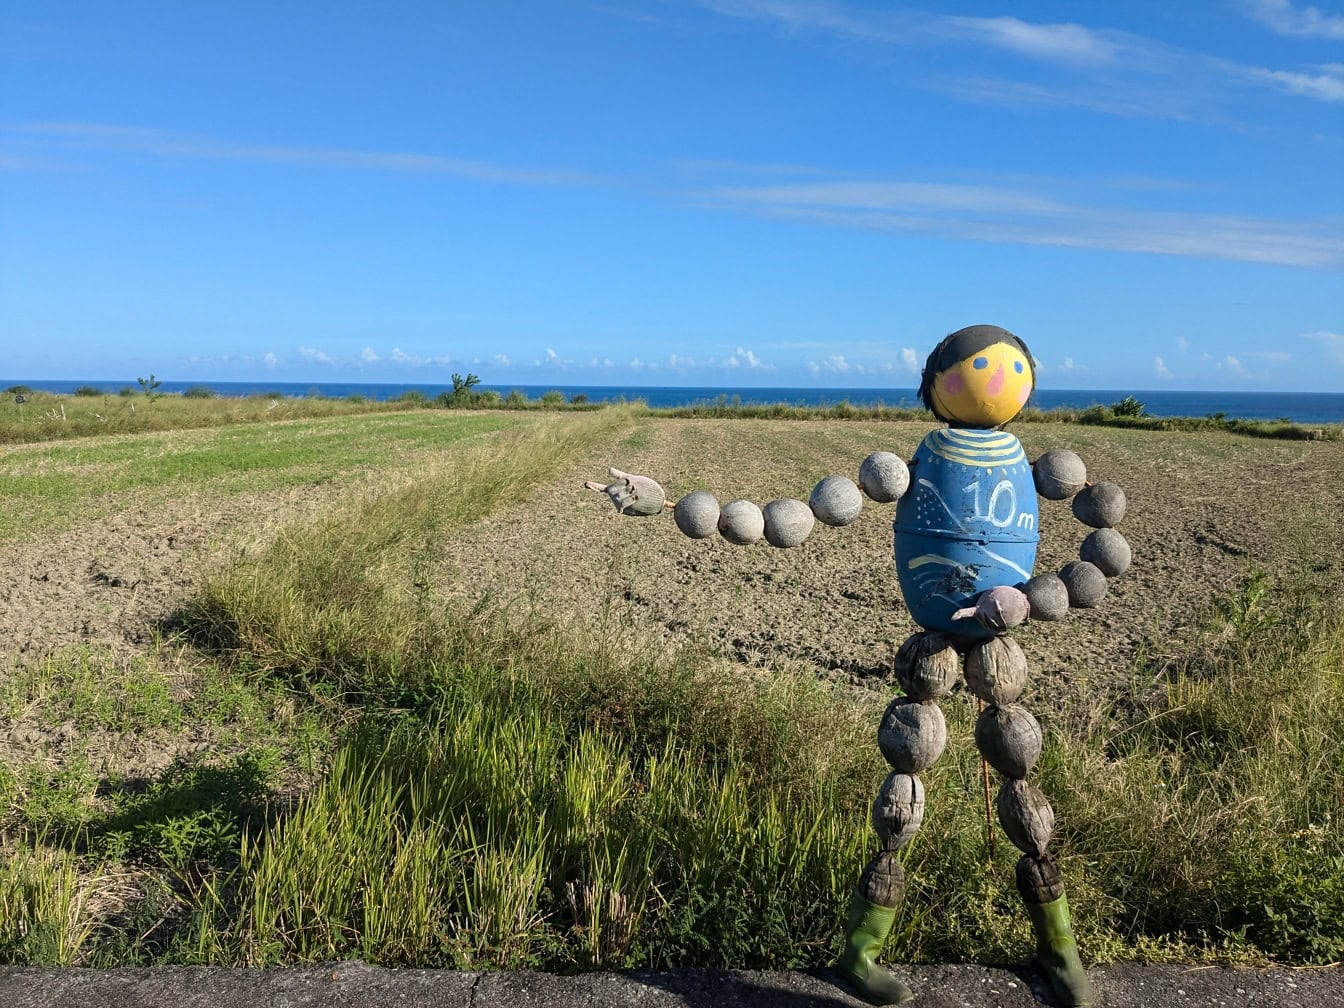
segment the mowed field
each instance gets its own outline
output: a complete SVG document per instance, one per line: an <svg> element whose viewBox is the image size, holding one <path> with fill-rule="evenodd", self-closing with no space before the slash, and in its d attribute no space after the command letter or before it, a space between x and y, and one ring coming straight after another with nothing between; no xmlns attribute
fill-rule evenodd
<svg viewBox="0 0 1344 1008"><path fill-rule="evenodd" d="M0 655L0 844L0 955L8 962L268 964L347 956L391 964L470 966L819 965L832 955L848 893L873 843L866 809L884 772L873 729L892 695L891 652L914 629L901 603L891 558L891 507L869 503L852 527L821 528L793 551L683 538L668 515L627 519L581 485L613 466L659 478L672 498L702 487L727 500L806 496L823 475L850 474L875 449L911 455L928 423L655 419L631 409L564 414L416 410L97 436L0 448ZM1130 497L1123 530L1136 558L1097 609L1020 630L1034 678L1024 701L1048 730L1038 778L1059 812L1057 841L1087 958L1323 963L1344 956L1344 742L1344 624L1341 620L1343 450L1336 443L1034 423L1013 426L1031 456L1067 446ZM974 700L949 697L950 751L927 775L930 816L906 857L912 890L889 953L913 959L1019 958L1027 926L1011 884L1014 853L1000 832L988 847L972 731ZM1085 530L1062 504L1043 503L1038 572L1074 559Z"/></svg>

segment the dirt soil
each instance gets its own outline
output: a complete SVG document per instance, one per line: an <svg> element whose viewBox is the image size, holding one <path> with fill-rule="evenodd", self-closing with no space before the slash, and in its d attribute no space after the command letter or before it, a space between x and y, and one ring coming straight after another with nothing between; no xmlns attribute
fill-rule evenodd
<svg viewBox="0 0 1344 1008"><path fill-rule="evenodd" d="M724 502L742 496L761 504L784 495L806 500L813 483L834 472L857 478L858 465L870 451L891 450L908 459L929 427L920 423L663 420L504 514L479 524L454 546L447 589L469 599L486 595L549 613L573 612L591 624L637 625L670 642L695 639L751 665L791 658L812 664L821 675L885 689L894 647L916 630L900 598L892 556L893 506L867 502L855 524L840 529L818 525L806 542L792 549L735 546L718 536L696 541L681 535L670 513L644 519L618 515L604 496L582 489L583 479L604 478L607 465L658 478L672 499L705 488ZM1194 622L1204 617L1214 596L1234 591L1251 570L1304 569L1318 584L1338 584L1344 558L1336 489L1344 478L1344 453L1338 444L1257 440L1229 435L1139 432L1051 424L1017 428L1031 459L1052 447L1072 447L1086 460L1091 480L1117 482L1128 494L1128 511L1119 528L1132 545L1134 561L1094 610L1075 610L1059 623L1032 623L1015 631L1027 652L1039 689L1127 691L1137 652L1178 648ZM1067 502L1041 501L1041 539L1035 572L1056 571L1072 559L1089 530L1074 518Z"/></svg>
<svg viewBox="0 0 1344 1008"><path fill-rule="evenodd" d="M751 665L789 659L809 663L823 675L863 682L888 672L893 648L915 629L901 601L891 557L893 505L867 504L855 524L839 529L818 526L806 542L791 550L735 546L718 537L696 541L681 535L669 513L645 519L618 516L604 497L581 488L585 479L603 477L608 464L661 479L673 499L701 487L721 500L806 497L813 483L832 472L853 476L868 451L892 450L908 458L928 428L927 424L772 421L646 420L634 434L550 485L527 492L515 506L473 527L446 548L445 592L473 600L486 594L509 605L649 631L667 641L696 640ZM1138 648L1169 646L1206 608L1212 596L1232 590L1251 568L1305 567L1321 583L1337 583L1344 566L1336 488L1344 484L1344 450L1332 443L1256 440L1226 435L1139 432L1060 425L1018 425L1030 457L1056 446L1074 447L1088 462L1091 479L1119 482L1130 503L1122 527L1136 558L1097 609L1021 629L1020 635L1043 684L1125 678ZM338 489L328 486L217 498L198 492L137 502L102 520L0 546L0 655L28 662L75 643L131 655L145 648L161 622L188 598L202 570L334 501ZM1086 532L1063 503L1043 502L1037 571L1057 569L1072 558Z"/></svg>

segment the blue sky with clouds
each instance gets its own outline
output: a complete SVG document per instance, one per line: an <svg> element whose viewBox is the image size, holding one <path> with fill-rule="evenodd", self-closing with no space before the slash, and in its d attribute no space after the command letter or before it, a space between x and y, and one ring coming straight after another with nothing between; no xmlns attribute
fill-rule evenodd
<svg viewBox="0 0 1344 1008"><path fill-rule="evenodd" d="M1040 384L1059 388L1344 390L1344 7L1277 0L1103 4L957 2L919 7L823 0L493 0L489 3L0 3L0 378L219 379L446 382L451 371L475 372L488 384L912 386L926 353L945 332L981 321L1022 335L1041 362Z"/></svg>

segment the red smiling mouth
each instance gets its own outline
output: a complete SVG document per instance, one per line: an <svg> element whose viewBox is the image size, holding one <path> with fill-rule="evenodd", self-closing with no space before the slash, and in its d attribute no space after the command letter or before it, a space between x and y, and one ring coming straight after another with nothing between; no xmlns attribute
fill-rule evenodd
<svg viewBox="0 0 1344 1008"><path fill-rule="evenodd" d="M994 396L998 395L1002 390L1004 383L1005 373L1001 363L987 384L986 391L989 395Z"/></svg>

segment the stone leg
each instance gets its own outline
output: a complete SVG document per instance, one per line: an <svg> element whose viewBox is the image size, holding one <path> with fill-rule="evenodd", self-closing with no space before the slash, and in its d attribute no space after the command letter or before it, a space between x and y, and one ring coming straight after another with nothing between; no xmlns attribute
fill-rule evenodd
<svg viewBox="0 0 1344 1008"><path fill-rule="evenodd" d="M896 674L907 695L891 701L877 733L879 745L892 770L881 786L871 816L882 847L863 872L850 904L845 947L836 968L868 1002L882 1006L910 1001L914 993L877 962L904 894L904 876L897 852L908 844L920 827L924 811L924 789L918 773L938 760L946 744L946 725L936 699L950 691L960 675L958 655L945 635L921 631L906 641L897 654Z"/></svg>
<svg viewBox="0 0 1344 1008"><path fill-rule="evenodd" d="M1026 679L1026 661L1015 641L1003 636L976 645L966 654L966 686L988 703L975 725L975 739L980 753L1004 778L997 800L998 818L1007 837L1023 854L1016 867L1016 879L1037 939L1036 961L1048 978L1059 1005L1077 1008L1093 1005L1093 992L1078 955L1071 928L1066 896L1058 867L1047 848L1054 828L1054 812L1045 794L1025 780L1042 752L1042 733L1037 721L1026 708L1016 703Z"/></svg>

